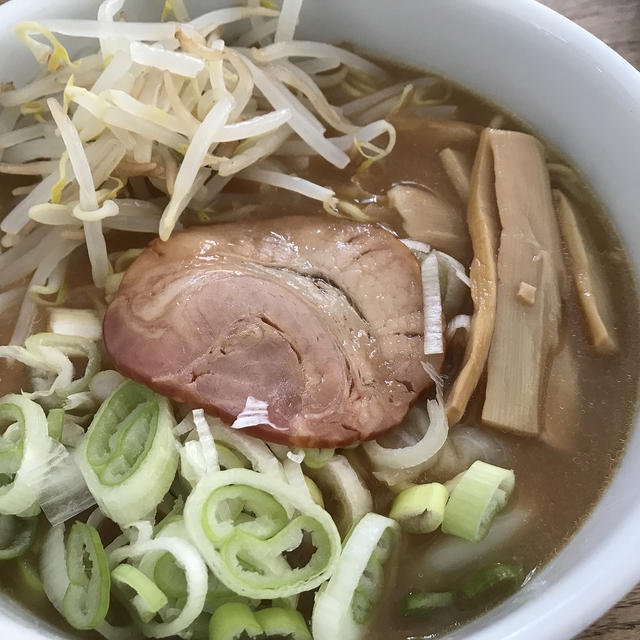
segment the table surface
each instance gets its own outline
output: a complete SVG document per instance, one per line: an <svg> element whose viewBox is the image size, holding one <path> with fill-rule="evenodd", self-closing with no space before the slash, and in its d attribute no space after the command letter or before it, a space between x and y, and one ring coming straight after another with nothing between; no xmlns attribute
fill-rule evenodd
<svg viewBox="0 0 640 640"><path fill-rule="evenodd" d="M609 45L635 66L640 69L640 0L540 0L545 4L575 21ZM640 636L640 584L625 599L582 634L575 640L638 640Z"/></svg>
<svg viewBox="0 0 640 640"><path fill-rule="evenodd" d="M636 67L640 69L640 0L539 0L543 3L573 20L605 42L623 56ZM638 640L640 636L640 584L626 598L583 633L574 640ZM7 0L0 0L1 5Z"/></svg>

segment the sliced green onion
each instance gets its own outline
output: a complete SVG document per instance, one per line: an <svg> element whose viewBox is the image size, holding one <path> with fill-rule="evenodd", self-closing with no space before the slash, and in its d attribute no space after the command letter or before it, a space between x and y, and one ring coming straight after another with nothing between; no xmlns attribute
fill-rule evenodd
<svg viewBox="0 0 640 640"><path fill-rule="evenodd" d="M393 501L389 517L399 522L403 530L413 533L430 533L439 528L443 521L446 504L450 494L444 485L437 483L417 485L404 490Z"/></svg>
<svg viewBox="0 0 640 640"><path fill-rule="evenodd" d="M143 386L128 380L117 388L100 407L78 449L77 460L86 482L102 511L111 519L123 526L143 518L156 508L168 490L174 478L178 462L178 455L173 434L174 419L169 402Z"/></svg>
<svg viewBox="0 0 640 640"><path fill-rule="evenodd" d="M209 625L209 640L239 640L242 638L252 639L261 637L263 633L262 628L251 609L245 603L230 602L219 607L212 616Z"/></svg>
<svg viewBox="0 0 640 640"><path fill-rule="evenodd" d="M317 504L319 504L317 500L313 498L310 492L308 483L306 481L307 479L303 473L301 465L299 461L295 461L290 458L286 458L282 463L283 468L288 484L296 488L307 497L313 500Z"/></svg>
<svg viewBox="0 0 640 640"><path fill-rule="evenodd" d="M261 609L254 614L257 621L262 628L263 633L266 638L288 638L291 640L313 640L302 614L294 609L289 609L274 607L265 609Z"/></svg>
<svg viewBox="0 0 640 640"><path fill-rule="evenodd" d="M279 608L290 609L295 610L297 609L300 597L300 594L296 594L285 598L278 598L271 601L272 606Z"/></svg>
<svg viewBox="0 0 640 640"><path fill-rule="evenodd" d="M62 601L62 613L70 624L77 629L93 629L103 622L109 608L110 578L108 563L98 532L93 528L83 523L77 522L71 528L65 548L66 552L66 566L69 583Z"/></svg>
<svg viewBox="0 0 640 640"><path fill-rule="evenodd" d="M53 408L48 412L47 417L48 433L49 437L55 440L60 441L62 437L65 413L65 410L61 408Z"/></svg>
<svg viewBox="0 0 640 640"><path fill-rule="evenodd" d="M214 574L228 587L241 596L260 599L281 598L312 589L326 580L336 565L340 550L339 534L329 514L295 488L275 477L245 469L233 469L210 474L201 480L187 499L184 511L185 523L189 534ZM284 555L297 549L308 535L314 550L303 566L291 567Z"/></svg>
<svg viewBox="0 0 640 640"><path fill-rule="evenodd" d="M320 468L325 466L333 456L335 452L335 449L312 448L303 449L305 454L304 459L304 463L307 467L315 469Z"/></svg>
<svg viewBox="0 0 640 640"><path fill-rule="evenodd" d="M13 404L9 402L4 403L5 397L0 405L0 422L10 422L0 438L0 473L8 475L13 474L19 469L23 454L25 423L23 412Z"/></svg>
<svg viewBox="0 0 640 640"><path fill-rule="evenodd" d="M206 502L207 518L205 530L209 539L216 542L228 539L236 530L244 532L258 539L263 540L269 539L284 528L288 522L287 512L277 500L265 492L248 486L226 486L213 491ZM247 518L248 513L252 515L252 519Z"/></svg>
<svg viewBox="0 0 640 640"><path fill-rule="evenodd" d="M60 442L66 447L70 449L75 449L80 443L84 437L86 431L74 418L76 417L71 415L67 417L69 418L63 417L63 427Z"/></svg>
<svg viewBox="0 0 640 640"><path fill-rule="evenodd" d="M324 501L322 493L319 488L317 484L310 478L308 476L304 476L304 481L308 490L309 494L315 503L324 509Z"/></svg>
<svg viewBox="0 0 640 640"><path fill-rule="evenodd" d="M507 564L497 563L480 571L466 581L461 585L460 590L466 597L473 598L494 590L506 591L514 590L521 586L524 580L524 571L522 566Z"/></svg>
<svg viewBox="0 0 640 640"><path fill-rule="evenodd" d="M126 381L126 378L116 371L112 370L103 370L96 374L91 380L89 386L89 390L96 400L101 403L105 401L118 387Z"/></svg>
<svg viewBox="0 0 640 640"><path fill-rule="evenodd" d="M213 613L221 606L230 602L241 602L253 609L260 604L260 600L256 599L251 599L239 596L225 585L217 578L209 572L208 577L209 578L207 594L204 607L205 612ZM294 599L296 596L292 596Z"/></svg>
<svg viewBox="0 0 640 640"><path fill-rule="evenodd" d="M30 547L34 541L37 525L37 517L26 518L22 518L12 515L8 515L0 514L0 560L6 560L16 558L24 554Z"/></svg>
<svg viewBox="0 0 640 640"><path fill-rule="evenodd" d="M373 610L382 593L384 574L384 567L398 541L399 527L395 521L377 514L370 513L365 515L352 531L345 544L336 570L327 584L317 593L312 618L312 632L314 640L359 640L366 637L367 626L371 619Z"/></svg>
<svg viewBox="0 0 640 640"><path fill-rule="evenodd" d="M216 442L216 447L218 455L218 460L220 467L224 469L243 468L247 468L247 461L239 454L229 447Z"/></svg>
<svg viewBox="0 0 640 640"><path fill-rule="evenodd" d="M494 518L506 505L515 485L515 475L513 471L494 466L480 461L475 461L462 476L453 489L445 510L444 520L442 526L443 532L457 536L473 542L478 542L486 536Z"/></svg>
<svg viewBox="0 0 640 640"><path fill-rule="evenodd" d="M244 457L255 471L284 479L284 472L279 461L266 444L262 441L236 430L232 430L219 419L209 417L207 421L217 447L222 444L230 448L234 452Z"/></svg>
<svg viewBox="0 0 640 640"><path fill-rule="evenodd" d="M42 582L37 569L29 558L21 558L17 564L17 569L20 575L21 582L31 594L40 597L45 595Z"/></svg>
<svg viewBox="0 0 640 640"><path fill-rule="evenodd" d="M172 636L181 633L191 625L202 613L207 591L207 571L204 562L194 547L188 541L178 537L158 537L153 539L118 548L110 554L109 559L111 565L118 564L128 558L142 558L143 562L149 554L160 556L166 551L173 556L178 567L182 570L186 583L186 596L172 612L172 615L162 622L152 621L140 624L144 635L157 638Z"/></svg>
<svg viewBox="0 0 640 640"><path fill-rule="evenodd" d="M16 432L9 438L3 437L0 443L0 473L6 478L0 489L0 513L10 515L36 515L39 511L37 489L32 483L34 471L46 460L49 442L46 417L41 407L24 395L10 394L0 399L0 419L17 423Z"/></svg>
<svg viewBox="0 0 640 640"><path fill-rule="evenodd" d="M191 640L209 640L209 630L210 616L205 613L203 613L192 623L181 637L188 638Z"/></svg>
<svg viewBox="0 0 640 640"><path fill-rule="evenodd" d="M318 485L331 506L330 510L340 534L344 537L365 514L373 510L373 501L370 491L353 468L347 458L341 455L334 455L325 465L319 468L309 468L308 473Z"/></svg>
<svg viewBox="0 0 640 640"><path fill-rule="evenodd" d="M50 602L58 611L62 613L62 604L65 593L69 585L69 579L67 574L65 556L65 545L64 538L65 528L62 524L51 527L45 537L40 555L40 573L45 593Z"/></svg>
<svg viewBox="0 0 640 640"><path fill-rule="evenodd" d="M138 569L131 565L127 564L121 564L111 571L111 583L121 587L125 586L134 591L136 595L131 599L131 604L143 622L149 622L156 614L161 609L168 604L168 598L153 581Z"/></svg>
<svg viewBox="0 0 640 640"><path fill-rule="evenodd" d="M411 593L405 598L403 609L403 615L406 617L418 617L420 618L427 617L435 610L448 607L453 605L455 601L455 594L451 592L418 592L416 593Z"/></svg>
<svg viewBox="0 0 640 640"><path fill-rule="evenodd" d="M236 592L239 587L247 590L240 594L250 597L282 597L309 590L308 584L315 584L319 580L318 576L327 574L326 568L330 555L331 540L328 527L316 518L303 514L296 517L274 536L264 541L237 529L221 548L220 556L222 563L229 571L222 574L221 578ZM291 568L284 554L302 547L305 537L310 538L310 545L316 549L303 567Z"/></svg>
<svg viewBox="0 0 640 640"><path fill-rule="evenodd" d="M32 472L30 476L30 483L38 492L38 501L43 512L51 524L55 525L63 523L95 505L95 500L88 488L77 464L75 457L64 445L68 443L71 425L76 429L81 429L71 421L63 426L62 443L48 437L48 447L40 463Z"/></svg>
<svg viewBox="0 0 640 640"><path fill-rule="evenodd" d="M184 574L175 561L174 557L169 553L165 553L156 561L154 569L154 580L156 585L168 596L175 600L185 597L187 593L187 583Z"/></svg>

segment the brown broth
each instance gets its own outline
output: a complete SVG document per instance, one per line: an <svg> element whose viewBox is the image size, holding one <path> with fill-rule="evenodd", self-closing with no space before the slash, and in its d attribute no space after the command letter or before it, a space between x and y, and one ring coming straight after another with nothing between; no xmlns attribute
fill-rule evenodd
<svg viewBox="0 0 640 640"><path fill-rule="evenodd" d="M454 590L462 579L492 561L520 562L528 573L540 567L569 540L598 499L623 452L635 411L638 394L640 334L638 330L640 308L632 270L618 235L597 199L581 179L577 184L579 212L594 243L615 304L615 330L619 346L619 353L606 357L597 356L588 342L583 319L573 287L566 301L566 336L578 356L581 410L575 450L569 453L554 450L537 440L506 435L502 437L510 449L517 480L517 491L508 509L531 508L527 524L497 551L478 559L461 570L444 575L427 574L420 564L443 535L404 536L398 561L396 585L390 583L366 640L402 640L410 638L434 638L478 615L495 602L484 601L471 608L447 608L425 621L408 621L400 615L401 601L410 590ZM450 126L438 121L426 124L410 135L400 133L397 147L391 155L364 172L336 170L317 160L312 160L308 170L298 174L334 188L340 198L362 205L376 206L384 193L396 183L414 183L431 191L459 210L465 208L442 169L437 152L446 146L454 146L473 160L476 142L471 136L458 136ZM235 205L252 204L251 215L269 217L290 214L325 215L317 203L292 194L256 189L236 180L225 191L238 194ZM41 595L26 595L19 579L18 560L3 566L0 583L5 592L38 615L60 626L65 624ZM485 127L500 109L460 88L454 87L448 103L458 105L458 119ZM17 369L0 362L0 392L17 389ZM108 239L111 247L141 246L142 237L119 234ZM384 223L402 234L401 221L393 212L376 210ZM5 344L11 333L13 317L6 313L0 320L0 338ZM384 513L391 496L378 485L377 506ZM527 131L527 127L505 114L504 128ZM415 72L391 66L397 81L415 76ZM212 218L234 206L229 197L210 214ZM548 160L563 161L559 153L547 145ZM406 116L405 110L397 115L396 123ZM5 181L2 188L9 190L12 185Z"/></svg>

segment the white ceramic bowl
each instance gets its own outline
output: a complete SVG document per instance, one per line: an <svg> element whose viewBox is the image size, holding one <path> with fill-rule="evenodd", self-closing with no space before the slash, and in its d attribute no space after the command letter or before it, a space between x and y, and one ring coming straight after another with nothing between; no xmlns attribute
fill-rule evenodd
<svg viewBox="0 0 640 640"><path fill-rule="evenodd" d="M489 98L519 116L568 155L584 173L608 209L632 257L636 272L640 274L640 226L636 220L640 195L640 74L603 43L565 18L530 0L306 0L299 36L336 42L347 41L374 53L437 71ZM518 594L483 617L447 637L451 640L567 640L601 615L640 580L640 502L637 497L640 480L640 429L636 429L621 465L597 507L567 547ZM12 26L17 20L67 16L94 17L99 0L13 0L0 8L0 80L25 80L36 66L12 35ZM60 634L0 598L0 639L61 638ZM162 0L132 0L127 4L144 6L144 10L126 6L130 18L158 16ZM194 15L216 4L213 0L186 0Z"/></svg>

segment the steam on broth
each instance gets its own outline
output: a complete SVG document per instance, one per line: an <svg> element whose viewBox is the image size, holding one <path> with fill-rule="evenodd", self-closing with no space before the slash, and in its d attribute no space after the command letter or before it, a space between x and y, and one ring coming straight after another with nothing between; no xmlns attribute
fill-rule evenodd
<svg viewBox="0 0 640 640"><path fill-rule="evenodd" d="M602 492L623 449L637 401L638 302L632 272L613 227L580 175L515 119L446 80L393 64L369 61L343 48L293 39L300 1L218 10L191 21L181 1L166 2L162 23L120 22L121 1L104 1L96 21L53 20L17 25L16 32L44 67L33 83L0 92L0 165L6 197L0 227L0 411L3 432L0 449L0 585L20 605L70 633L117 637L379 639L437 637L479 615L522 586L569 539ZM100 51L71 61L55 34L98 38Z"/></svg>

